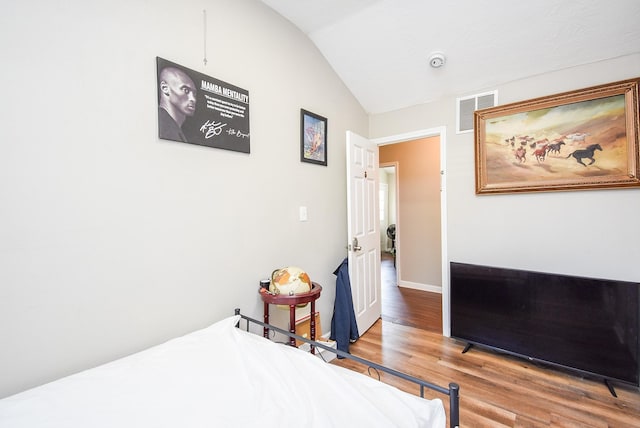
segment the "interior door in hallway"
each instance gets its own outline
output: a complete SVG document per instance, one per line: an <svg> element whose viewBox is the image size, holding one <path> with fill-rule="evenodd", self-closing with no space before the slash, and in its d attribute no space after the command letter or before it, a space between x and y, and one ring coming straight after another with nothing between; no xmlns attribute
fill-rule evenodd
<svg viewBox="0 0 640 428"><path fill-rule="evenodd" d="M359 331L361 335L379 319L381 314L380 248L378 198L379 187L378 168L379 151L377 144L347 130L347 186L348 208L348 251L349 272L355 313Z"/></svg>

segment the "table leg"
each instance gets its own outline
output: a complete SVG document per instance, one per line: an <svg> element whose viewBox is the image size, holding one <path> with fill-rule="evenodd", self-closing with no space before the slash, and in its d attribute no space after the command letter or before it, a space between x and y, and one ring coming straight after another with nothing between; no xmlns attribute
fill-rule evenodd
<svg viewBox="0 0 640 428"><path fill-rule="evenodd" d="M295 311L296 305L289 305L290 311L290 327L289 332L293 334L295 334L296 330L295 319ZM290 341L289 341L291 346L296 347L296 341L294 337L290 336Z"/></svg>
<svg viewBox="0 0 640 428"><path fill-rule="evenodd" d="M315 300L311 300L310 327L310 337L312 341L316 341L316 328L315 307ZM310 349L312 354L315 354L315 346L311 345Z"/></svg>
<svg viewBox="0 0 640 428"><path fill-rule="evenodd" d="M270 323L269 322L269 305L268 303L264 303L263 316L263 322L266 324ZM265 327L263 327L263 336L268 339L269 337L269 328Z"/></svg>

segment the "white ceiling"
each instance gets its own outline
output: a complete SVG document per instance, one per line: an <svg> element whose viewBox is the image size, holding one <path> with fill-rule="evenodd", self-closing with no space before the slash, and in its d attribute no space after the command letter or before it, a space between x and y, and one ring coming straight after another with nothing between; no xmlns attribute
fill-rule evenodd
<svg viewBox="0 0 640 428"><path fill-rule="evenodd" d="M261 0L296 25L312 40L367 112L375 114L433 101L446 96L462 96L495 89L497 85L543 73L640 52L640 0L537 0L531 1L489 0ZM438 50L446 55L446 65L436 70L429 66L429 55Z"/></svg>

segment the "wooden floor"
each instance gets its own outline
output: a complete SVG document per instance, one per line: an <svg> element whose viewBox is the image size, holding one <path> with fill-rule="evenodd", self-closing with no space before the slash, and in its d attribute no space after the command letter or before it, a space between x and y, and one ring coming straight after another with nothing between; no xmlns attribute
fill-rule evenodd
<svg viewBox="0 0 640 428"><path fill-rule="evenodd" d="M392 257L386 252L382 259L381 267L382 297L382 320L394 323L415 327L440 333L442 332L442 304L441 295L436 293L426 293L422 291L397 286L396 274Z"/></svg>
<svg viewBox="0 0 640 428"><path fill-rule="evenodd" d="M640 427L640 391L628 386L614 385L619 398L614 398L602 382L583 378L558 370L540 366L526 360L475 348L462 355L464 344L442 336L440 295L421 291L399 289L386 274L395 276L392 261L383 260L383 268L388 270L383 276L383 304L382 317L355 343L350 346L350 353L377 362L446 387L450 381L460 384L460 426L465 427ZM403 381L394 380L382 373L383 380L409 392L419 394L417 390ZM367 374L367 368L345 360L333 360L337 364ZM442 398L448 413L448 397L432 393L427 396Z"/></svg>

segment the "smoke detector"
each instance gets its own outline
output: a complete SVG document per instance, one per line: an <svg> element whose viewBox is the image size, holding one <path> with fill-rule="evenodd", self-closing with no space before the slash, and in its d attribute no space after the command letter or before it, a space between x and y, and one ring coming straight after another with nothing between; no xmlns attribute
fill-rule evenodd
<svg viewBox="0 0 640 428"><path fill-rule="evenodd" d="M429 59L429 63L432 68L438 68L442 67L445 63L446 59L443 53L441 52L434 52L430 55Z"/></svg>

